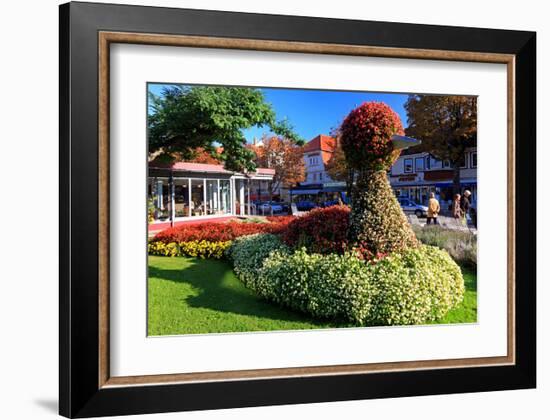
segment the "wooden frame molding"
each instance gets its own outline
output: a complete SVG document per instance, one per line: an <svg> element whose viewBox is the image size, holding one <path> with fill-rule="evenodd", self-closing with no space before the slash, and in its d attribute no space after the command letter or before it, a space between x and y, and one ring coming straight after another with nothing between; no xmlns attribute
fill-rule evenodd
<svg viewBox="0 0 550 420"><path fill-rule="evenodd" d="M99 388L174 383L187 383L315 376L406 371L433 369L512 365L516 364L515 321L515 258L516 223L515 210L516 199L515 184L515 162L516 156L515 133L515 75L516 63L514 54L506 54L420 49L392 48L350 45L230 38L101 31L98 33L99 49L99 214ZM508 284L507 356L492 357L346 365L212 372L200 372L163 375L111 377L109 365L109 76L109 56L111 43L121 43L189 47L233 49L318 54L365 56L393 58L439 60L507 64L508 81L507 92L508 104L507 129L508 193L508 249Z"/></svg>

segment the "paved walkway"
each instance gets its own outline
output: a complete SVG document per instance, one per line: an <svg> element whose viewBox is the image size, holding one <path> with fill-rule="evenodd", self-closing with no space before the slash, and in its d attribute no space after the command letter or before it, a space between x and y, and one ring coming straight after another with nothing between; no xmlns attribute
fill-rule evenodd
<svg viewBox="0 0 550 420"><path fill-rule="evenodd" d="M448 229L469 232L467 231L477 234L477 229L472 225L464 226L461 221L452 217L446 216L438 216L438 224L442 227ZM421 226L422 227L426 226L427 218L419 218L413 214L411 215L406 215L411 225Z"/></svg>

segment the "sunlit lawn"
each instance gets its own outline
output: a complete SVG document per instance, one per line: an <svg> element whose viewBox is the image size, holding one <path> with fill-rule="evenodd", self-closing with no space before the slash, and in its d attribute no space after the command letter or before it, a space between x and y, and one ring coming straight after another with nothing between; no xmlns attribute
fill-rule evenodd
<svg viewBox="0 0 550 420"><path fill-rule="evenodd" d="M466 269L462 268L466 290L463 302L456 308L447 313L448 314L436 323L473 323L477 322L477 276L475 272L470 269Z"/></svg>
<svg viewBox="0 0 550 420"><path fill-rule="evenodd" d="M305 329L335 327L339 325L326 321L315 320L305 315L278 306L259 299L250 291L244 287L234 274L231 267L226 261L193 259L195 258L149 256L149 275L148 290L149 308L148 331L149 335L208 333Z"/></svg>
<svg viewBox="0 0 550 420"><path fill-rule="evenodd" d="M148 335L166 335L207 333L286 330L341 327L349 325L330 321L317 320L300 313L286 309L260 299L242 285L233 272L228 262L217 260L205 260L190 258L149 256L148 307ZM464 302L439 322L444 323L476 322L476 275L472 272L464 272L467 290Z"/></svg>

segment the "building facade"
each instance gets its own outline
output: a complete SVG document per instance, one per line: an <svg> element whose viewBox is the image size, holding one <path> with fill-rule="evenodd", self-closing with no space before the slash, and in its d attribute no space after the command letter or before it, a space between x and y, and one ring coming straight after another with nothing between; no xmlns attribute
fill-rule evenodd
<svg viewBox="0 0 550 420"><path fill-rule="evenodd" d="M330 159L336 147L336 140L332 137L321 134L309 141L303 148L303 156L305 167L306 180L300 184L305 185L329 183L332 181L326 170L326 165Z"/></svg>
<svg viewBox="0 0 550 420"><path fill-rule="evenodd" d="M414 153L409 149L405 149L388 172L389 183L398 197L406 197L420 204L427 204L430 192L434 192L443 206L448 206L452 202L454 172L449 162L439 160L427 152ZM320 135L313 139L304 146L304 161L306 169L306 180L291 190L291 194L296 198L307 197L307 199L323 202L331 199L331 195L338 194L345 199L346 184L342 182L332 180L326 171L326 165L336 148L336 140L330 136ZM477 202L477 148L473 147L466 149L460 171L461 183L461 190L469 189L472 193L471 202L475 206Z"/></svg>
<svg viewBox="0 0 550 420"><path fill-rule="evenodd" d="M305 180L290 190L291 200L298 200L303 199L323 202L329 200L333 199L341 193L345 191L345 183L335 182L326 171L326 165L332 156L336 148L336 139L330 136L320 134L308 142L303 149L303 158L305 166Z"/></svg>
<svg viewBox="0 0 550 420"><path fill-rule="evenodd" d="M454 172L448 161L438 160L428 153L411 153L406 149L394 164L388 174L391 185L398 197L406 197L420 204L427 204L430 192L434 192L442 204L448 204L452 201ZM477 148L468 148L465 152L460 171L461 185L461 190L469 189L472 193L472 202L474 206L477 201Z"/></svg>
<svg viewBox="0 0 550 420"><path fill-rule="evenodd" d="M149 165L148 182L148 201L153 214L154 223L178 222L199 219L204 219L256 214L256 209L253 202L257 195L262 195L262 190L267 189L267 183L272 180L275 171L267 168L258 168L255 173L242 174L228 171L221 165L184 162L166 163L151 161Z"/></svg>

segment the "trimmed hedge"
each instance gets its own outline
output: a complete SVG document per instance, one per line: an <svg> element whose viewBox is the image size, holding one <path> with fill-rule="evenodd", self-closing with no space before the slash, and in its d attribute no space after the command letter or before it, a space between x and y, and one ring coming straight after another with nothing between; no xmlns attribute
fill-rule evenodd
<svg viewBox="0 0 550 420"><path fill-rule="evenodd" d="M384 258L371 266L372 274L372 281L377 290L372 303L372 310L369 316L369 323L376 325L397 325L418 324L439 319L462 301L465 289L463 277L459 267L447 252L436 247L423 245L415 249L410 249L401 253L396 253Z"/></svg>
<svg viewBox="0 0 550 420"><path fill-rule="evenodd" d="M151 255L168 256L172 257L179 256L185 256L203 258L209 258L220 259L223 257L226 250L231 245L231 241L218 241L214 242L202 240L200 241L174 242L166 243L159 241L153 242L149 242L148 247L148 253Z"/></svg>
<svg viewBox="0 0 550 420"><path fill-rule="evenodd" d="M283 231L290 220L282 217L281 220L267 223L246 223L233 221L225 222L206 222L190 225L182 225L166 229L158 233L150 242L163 242L167 244L174 242L178 243L183 242L197 241L220 242L230 241L242 236L260 233L279 233Z"/></svg>
<svg viewBox="0 0 550 420"><path fill-rule="evenodd" d="M337 205L324 208L317 208L312 210L306 214L291 221L287 226L282 235L284 242L288 245L297 248L306 247L308 251L325 254L328 253L342 253L348 248L348 235L350 215L350 207L342 205Z"/></svg>
<svg viewBox="0 0 550 420"><path fill-rule="evenodd" d="M352 254L339 255L335 254L326 255L316 254L309 254L303 248L289 255L280 252L276 252L266 259L260 271L255 290L260 296L296 310L304 312L320 318L336 318L362 325L370 312L374 293L374 289L369 279L369 271L365 263Z"/></svg>
<svg viewBox="0 0 550 420"><path fill-rule="evenodd" d="M460 269L445 251L429 246L422 246L391 255L372 263L366 263L350 253L325 255L308 253L304 248L291 253L272 235L255 235L235 241L230 248L229 252L233 260L236 274L245 285L263 298L317 317L340 319L358 325L397 325L418 324L438 319L463 300L464 284Z"/></svg>
<svg viewBox="0 0 550 420"><path fill-rule="evenodd" d="M259 276L259 272L265 259L274 251L278 251L282 254L288 253L288 248L283 244L278 236L271 234L256 234L238 238L232 242L231 246L226 250L226 256L233 261L234 271L246 287L256 291L258 290L257 283Z"/></svg>
<svg viewBox="0 0 550 420"><path fill-rule="evenodd" d="M404 131L400 117L391 107L382 102L371 101L364 103L350 112L343 121L340 128L342 147L349 167L360 170L388 170L400 155L400 150L396 150L391 139L394 134L404 135Z"/></svg>
<svg viewBox="0 0 550 420"><path fill-rule="evenodd" d="M358 178L353 188L352 199L352 209L350 217L350 228L349 233L350 245L356 247L360 254L367 260L379 258L395 252L401 252L409 248L416 248L419 243L407 219L400 206L390 185L385 171L363 171Z"/></svg>

